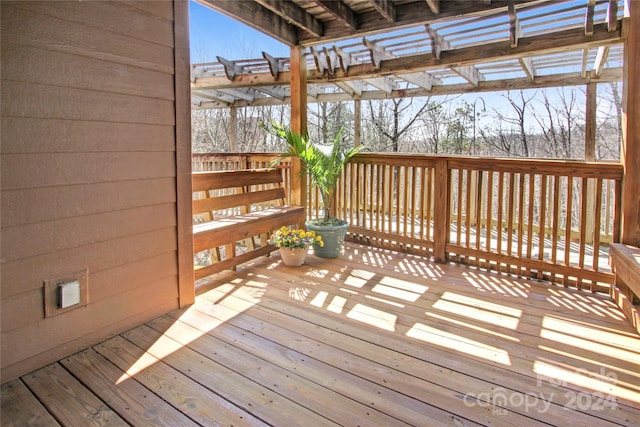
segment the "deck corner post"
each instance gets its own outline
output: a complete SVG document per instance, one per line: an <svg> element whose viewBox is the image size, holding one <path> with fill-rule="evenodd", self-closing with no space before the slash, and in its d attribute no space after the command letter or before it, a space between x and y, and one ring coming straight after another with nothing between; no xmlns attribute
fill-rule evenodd
<svg viewBox="0 0 640 427"><path fill-rule="evenodd" d="M640 197L638 197L638 187L640 183L640 119L640 81L632 76L637 76L640 71L640 3L634 1L630 5L630 14L627 37L624 46L624 79L623 94L622 141L621 157L624 167L624 173L622 188L621 242L635 246L640 246Z"/></svg>
<svg viewBox="0 0 640 427"><path fill-rule="evenodd" d="M433 227L434 247L434 257L436 262L443 263L447 260L446 246L449 239L449 219L449 196L450 174L448 167L448 162L446 158L442 158L437 160L435 168L434 181L434 223Z"/></svg>
<svg viewBox="0 0 640 427"><path fill-rule="evenodd" d="M291 78L290 82L291 94L291 129L303 135L307 130L307 74L305 53L305 49L300 46L292 46L290 52L290 60ZM305 206L305 210L308 209L307 196L307 182L304 178L304 171L303 166L298 158L291 158L291 193L290 198L292 204Z"/></svg>

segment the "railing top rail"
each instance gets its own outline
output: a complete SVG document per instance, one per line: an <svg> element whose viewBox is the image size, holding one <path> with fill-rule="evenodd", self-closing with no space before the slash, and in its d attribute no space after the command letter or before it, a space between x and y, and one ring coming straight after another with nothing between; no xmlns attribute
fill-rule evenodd
<svg viewBox="0 0 640 427"><path fill-rule="evenodd" d="M607 162L589 162L578 160L541 159L501 158L479 157L468 157L444 155L397 153L359 153L350 161L354 163L367 164L384 164L393 166L398 165L403 166L434 167L436 163L443 161L447 162L449 169L465 169L501 172L522 173L608 179L621 180L623 176L623 167L621 163ZM248 161L269 161L280 157L280 153L206 153L204 154L194 154L194 159L206 161L207 160L233 161L242 159Z"/></svg>
<svg viewBox="0 0 640 427"><path fill-rule="evenodd" d="M447 161L450 169L472 169L501 172L524 173L547 175L570 176L579 177L612 179L621 180L623 176L623 167L621 163L603 162L589 162L577 160L522 159L466 158L451 158Z"/></svg>

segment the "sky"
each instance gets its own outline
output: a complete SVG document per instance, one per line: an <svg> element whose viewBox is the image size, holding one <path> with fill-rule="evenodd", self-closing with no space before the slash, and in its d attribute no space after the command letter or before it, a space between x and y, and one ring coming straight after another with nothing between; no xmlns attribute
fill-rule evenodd
<svg viewBox="0 0 640 427"><path fill-rule="evenodd" d="M263 50L275 57L289 56L289 47L242 23L233 20L221 14L192 1L190 5L190 24L191 62L196 63L217 61L216 56L218 55L230 60L261 58Z"/></svg>

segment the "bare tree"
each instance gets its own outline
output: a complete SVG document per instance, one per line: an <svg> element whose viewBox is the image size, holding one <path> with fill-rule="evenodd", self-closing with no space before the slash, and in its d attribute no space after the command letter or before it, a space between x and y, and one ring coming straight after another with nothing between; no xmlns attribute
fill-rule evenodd
<svg viewBox="0 0 640 427"><path fill-rule="evenodd" d="M507 100L511 107L510 114L502 112L495 108L492 109L493 122L484 129L480 130L481 138L485 146L489 147L489 152L496 150L498 155L513 156L520 156L529 157L533 155L532 141L530 139L530 133L527 129L528 118L531 113L531 107L530 105L537 95L537 91L527 95L522 89L515 94L510 91L500 95Z"/></svg>
<svg viewBox="0 0 640 427"><path fill-rule="evenodd" d="M622 136L622 102L621 85L617 82L610 82L609 84L603 85L606 89L599 94L600 99L598 103L599 109L598 114L603 118L598 122L597 137L597 159L620 160L620 147Z"/></svg>
<svg viewBox="0 0 640 427"><path fill-rule="evenodd" d="M414 102L414 97L408 100L405 98L397 98L378 102L378 111L374 110L372 101L368 102L370 117L370 122L374 127L376 132L384 137L388 142L385 146L379 147L377 151L386 151L399 152L401 139L413 128L415 123L429 106L428 101L416 109L412 109ZM408 120L402 121L403 116L408 116Z"/></svg>
<svg viewBox="0 0 640 427"><path fill-rule="evenodd" d="M584 150L584 143L575 145L575 141L584 141L584 119L580 122L580 118L584 118L584 114L580 112L577 106L577 96L575 90L563 90L557 90L558 102L552 102L549 97L547 91L542 91L541 110L534 110L533 114L541 129L541 147L544 151L545 157L556 158L580 158ZM579 138L582 133L582 139Z"/></svg>

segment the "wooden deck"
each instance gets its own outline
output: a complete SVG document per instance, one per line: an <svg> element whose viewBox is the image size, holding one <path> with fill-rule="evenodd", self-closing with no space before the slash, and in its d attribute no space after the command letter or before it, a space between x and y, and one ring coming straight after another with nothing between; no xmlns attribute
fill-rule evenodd
<svg viewBox="0 0 640 427"><path fill-rule="evenodd" d="M195 306L166 315L2 386L2 425L159 425L176 426L199 425L351 426L442 425L521 425L640 425L640 340L610 298L451 264L435 264L426 259L358 245L348 245L347 254L332 261L309 256L302 268L283 267L278 256L258 259L236 272L223 272L201 286Z"/></svg>

